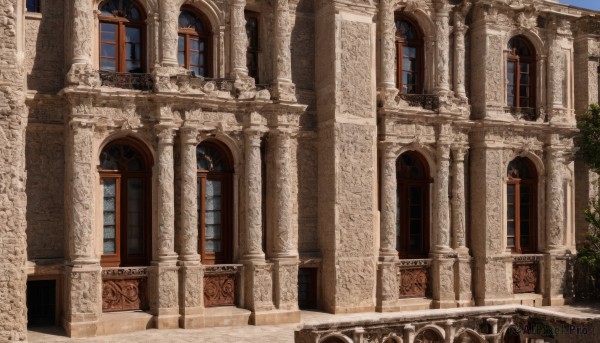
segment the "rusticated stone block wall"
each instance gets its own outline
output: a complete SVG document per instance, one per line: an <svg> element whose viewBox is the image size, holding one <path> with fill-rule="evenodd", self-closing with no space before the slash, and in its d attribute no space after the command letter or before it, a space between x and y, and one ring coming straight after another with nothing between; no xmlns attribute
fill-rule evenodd
<svg viewBox="0 0 600 343"><path fill-rule="evenodd" d="M18 0L0 0L0 300L0 341L24 341L26 337L26 313L25 300L26 276L23 270L26 258L25 244L25 212L26 206L25 187L26 177L24 165L24 87L23 72L18 57L18 40L17 35L18 23Z"/></svg>

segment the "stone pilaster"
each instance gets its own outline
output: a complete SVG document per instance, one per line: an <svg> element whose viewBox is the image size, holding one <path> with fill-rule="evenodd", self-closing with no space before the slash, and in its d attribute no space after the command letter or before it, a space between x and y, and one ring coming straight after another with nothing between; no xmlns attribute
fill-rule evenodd
<svg viewBox="0 0 600 343"><path fill-rule="evenodd" d="M66 285L65 290L66 301L65 316L65 327L68 335L73 337L95 336L101 313L101 271L99 260L94 251L94 202L93 200L95 155L93 145L94 126L89 112L90 106L83 106L85 113L73 113L78 116L74 118L69 122L67 144L66 179L71 180L67 190L65 206L66 210L68 251L65 272ZM87 99L83 101L90 105Z"/></svg>
<svg viewBox="0 0 600 343"><path fill-rule="evenodd" d="M197 129L185 127L180 130L181 156L181 174L180 233L179 238L180 254L179 258L180 272L179 292L180 300L180 326L184 328L196 328L204 326L203 317L203 274L200 264L200 256L198 252L197 180L196 147L198 143L197 138Z"/></svg>
<svg viewBox="0 0 600 343"><path fill-rule="evenodd" d="M450 145L438 141L437 150L437 167L434 196L436 207L434 224L435 240L436 244L433 250L434 254L446 254L451 252L450 243L450 219L449 196L448 192L449 188L450 160Z"/></svg>
<svg viewBox="0 0 600 343"><path fill-rule="evenodd" d="M273 22L274 42L274 63L273 67L274 73L273 96L280 101L287 102L296 102L295 86L292 82L291 65L291 52L290 48L291 36L290 30L289 7L288 0L274 0L274 18Z"/></svg>
<svg viewBox="0 0 600 343"><path fill-rule="evenodd" d="M597 37L594 33L593 27L597 24L593 17L584 18L579 20L577 33L574 42L574 77L577 81L577 85L582 84L584 87L578 87L575 94L574 107L578 114L583 113L588 109L589 104L598 102L599 87L598 82L598 69L600 62L597 57L598 51L598 46Z"/></svg>
<svg viewBox="0 0 600 343"><path fill-rule="evenodd" d="M564 19L555 19L552 24L552 28L549 32L548 37L549 42L548 59L548 108L549 122L557 124L574 124L575 120L572 109L573 105L572 83L571 79L572 75L572 70L573 40L569 22Z"/></svg>
<svg viewBox="0 0 600 343"><path fill-rule="evenodd" d="M466 75L465 68L466 54L465 39L465 35L467 28L465 25L462 13L456 11L454 18L454 60L453 85L455 98L456 97L460 99L467 100L465 86L465 79Z"/></svg>
<svg viewBox="0 0 600 343"><path fill-rule="evenodd" d="M161 20L160 23L160 35L161 39L160 54L160 63L162 67L176 67L179 65L177 60L178 42L178 20L180 11L180 7L178 5L181 1L167 0L162 0L158 2L160 9Z"/></svg>
<svg viewBox="0 0 600 343"><path fill-rule="evenodd" d="M315 15L316 68L315 73L315 92L317 96L318 144L318 230L320 248L322 256L321 283L321 308L332 313L373 311L376 306L374 297L377 277L375 232L376 200L375 184L377 144L376 111L376 92L372 85L376 84L375 51L373 39L376 35L376 29L372 18L377 12L375 7L362 3L358 7L354 2L338 1L322 1L317 7Z"/></svg>
<svg viewBox="0 0 600 343"><path fill-rule="evenodd" d="M94 0L74 0L70 6L71 26L71 47L70 51L71 57L71 65L67 77L68 82L73 85L91 86L95 86L99 85L99 78L97 73L92 66L92 32L94 32Z"/></svg>
<svg viewBox="0 0 600 343"><path fill-rule="evenodd" d="M449 39L450 34L449 25L449 4L445 1L437 1L435 5L436 7L435 17L436 35L436 47L435 51L436 56L435 89L436 93L441 94L448 94L450 90L449 89L450 68L449 61L450 48Z"/></svg>
<svg viewBox="0 0 600 343"><path fill-rule="evenodd" d="M177 256L174 250L174 223L175 219L174 202L174 175L173 144L175 132L174 128L167 125L157 125L158 143L158 164L156 168L157 180L157 211L158 227L156 241L158 246L155 250L154 261L149 280L154 292L151 303L151 309L156 318L157 328L175 328L179 327L178 270L176 264Z"/></svg>
<svg viewBox="0 0 600 343"><path fill-rule="evenodd" d="M477 306L504 304L509 303L513 300L512 285L512 257L505 254L505 237L503 233L503 214L502 210L504 198L503 188L507 162L503 157L503 143L499 137L492 132L487 132L483 130L475 130L471 135L471 147L469 153L470 167L470 180L471 228L477 228L471 231L471 248L474 258L473 274L475 299Z"/></svg>
<svg viewBox="0 0 600 343"><path fill-rule="evenodd" d="M244 11L246 4L246 0L231 0L230 7L230 21L231 25L230 30L231 47L230 51L231 55L231 73L230 77L236 80L246 80L249 78L246 60L246 56L248 45L248 39L246 33L246 23Z"/></svg>
<svg viewBox="0 0 600 343"><path fill-rule="evenodd" d="M399 91L396 86L395 74L396 68L396 52L395 35L396 29L394 17L394 1L390 0L382 0L379 4L379 46L380 50L378 94L378 100L385 107L395 107L397 103L395 99Z"/></svg>

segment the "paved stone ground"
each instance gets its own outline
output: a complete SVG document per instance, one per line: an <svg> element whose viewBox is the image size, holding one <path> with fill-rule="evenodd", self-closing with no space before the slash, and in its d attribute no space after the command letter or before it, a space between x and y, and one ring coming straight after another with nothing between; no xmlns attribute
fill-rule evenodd
<svg viewBox="0 0 600 343"><path fill-rule="evenodd" d="M28 332L28 340L32 343L116 343L120 342L129 343L189 343L193 342L214 343L224 343L228 342L245 343L294 343L294 330L301 324L291 324L287 325L253 326L211 328L192 330L175 329L171 330L158 330L154 329L123 334L81 339L72 339L65 337L64 332L57 328L47 329ZM566 306L543 307L543 309L576 316L593 317L600 317L600 303ZM370 313L342 315L335 315L318 312L302 311L302 322L318 322L342 319L360 319L390 315Z"/></svg>

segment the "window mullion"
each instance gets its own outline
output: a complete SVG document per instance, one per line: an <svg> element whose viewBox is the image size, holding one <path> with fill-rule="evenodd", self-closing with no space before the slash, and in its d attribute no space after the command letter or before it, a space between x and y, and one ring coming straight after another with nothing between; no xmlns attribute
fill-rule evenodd
<svg viewBox="0 0 600 343"><path fill-rule="evenodd" d="M518 180L515 186L515 197L514 201L515 215L515 248L517 253L521 253L522 251L521 247L520 234L521 213L520 212L520 183Z"/></svg>

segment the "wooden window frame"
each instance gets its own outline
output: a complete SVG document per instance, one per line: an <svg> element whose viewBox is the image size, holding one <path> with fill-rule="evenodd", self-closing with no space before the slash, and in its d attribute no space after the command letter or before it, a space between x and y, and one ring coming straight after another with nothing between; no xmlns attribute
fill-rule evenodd
<svg viewBox="0 0 600 343"><path fill-rule="evenodd" d="M537 216L538 202L538 182L537 173L535 168L530 160L526 159L527 170L531 173L535 173L534 177L525 179L508 177L506 184L515 186L514 202L515 214L515 235L514 233L515 246L508 246L508 214L506 221L507 228L506 235L506 243L512 254L537 253L537 242L538 220ZM529 219L529 244L526 246L522 246L521 241L521 188L522 184L528 186L530 190L529 209L530 216ZM507 204L507 212L508 210L508 190L506 194Z"/></svg>
<svg viewBox="0 0 600 343"><path fill-rule="evenodd" d="M252 11L245 11L244 13L247 24L249 19L253 19L256 20L257 27L256 34L256 39L257 45L253 47L251 43L252 41L250 38L247 50L247 55L253 55L256 62L256 69L253 76L253 71L251 67L248 62L248 57L247 62L248 74L252 77L254 77L258 84L260 77L260 60L261 46L260 31L261 27L260 20L260 13ZM246 31L248 34L247 26Z"/></svg>
<svg viewBox="0 0 600 343"><path fill-rule="evenodd" d="M196 38L200 40L204 40L206 48L205 47L204 58L205 62L204 67L205 71L205 75L198 75L211 78L213 74L213 59L212 28L206 16L199 10L192 6L182 6L181 11L190 12L200 21L207 31L204 33L200 33L191 28L182 28L178 27L178 37L184 37L184 50L183 50L185 61L182 67L189 70L191 65L190 60L190 38Z"/></svg>
<svg viewBox="0 0 600 343"><path fill-rule="evenodd" d="M508 73L508 63L511 62L515 63L514 78L513 80L509 80L507 86L507 105L514 108L536 108L536 93L537 67L535 49L528 39L520 36L517 36L510 39L509 42L515 39L521 40L528 47L531 52L531 56L519 56L514 48L508 51L506 68L507 66L507 75ZM520 107L521 96L520 94L521 86L520 80L521 78L521 63L526 63L529 67L529 75L530 77L528 86L530 91L529 102L529 107ZM515 95L513 103L508 103L509 94L508 89L511 81L512 81L515 91Z"/></svg>
<svg viewBox="0 0 600 343"><path fill-rule="evenodd" d="M405 40L397 34L395 35L396 51L396 86L402 95L403 81L403 47L411 47L416 49L416 58L417 68L416 72L418 73L417 82L415 89L415 93L405 93L408 94L423 94L424 90L424 48L423 35L420 28L414 20L400 13L395 13L395 22L398 20L402 20L407 22L413 26L417 35L417 39L413 40Z"/></svg>
<svg viewBox="0 0 600 343"><path fill-rule="evenodd" d="M232 263L233 253L233 161L228 149L220 143L216 141L205 141L198 145L209 145L219 151L227 164L227 170L221 172L201 170L197 170L199 195L197 193L198 207L198 250L201 257L202 264L211 265ZM206 239L206 228L205 224L206 214L205 210L206 206L206 180L217 180L222 182L221 195L222 199L221 210L221 252L207 252L205 247Z"/></svg>
<svg viewBox="0 0 600 343"><path fill-rule="evenodd" d="M146 149L139 143L129 139L118 139L107 144L103 150L113 145L117 144L128 145L132 147L143 157L145 165L145 171L139 172L128 172L113 170L104 170L98 165L100 177L100 186L103 187L103 181L109 179L116 179L115 194L115 254L109 254L101 253L101 267L120 267L149 265L151 258L152 232L151 223L151 206L152 190L151 186L152 176L152 163L149 155ZM140 255L129 255L127 252L127 232L126 228L127 220L127 201L122 199L127 199L127 181L130 179L141 179L143 184L142 223L142 228L144 235L142 243L144 252ZM102 227L104 231L104 225Z"/></svg>
<svg viewBox="0 0 600 343"><path fill-rule="evenodd" d="M99 42L98 46L99 50L98 54L99 58L99 69L102 69L102 44L104 43L116 45L116 70L113 72L124 73L130 73L126 71L126 63L127 59L126 52L126 28L131 27L140 29L141 50L140 62L141 62L141 73L146 72L146 16L142 6L135 0L131 0L135 5L140 13L141 19L138 21L133 21L123 17L108 16L104 15L99 11L98 17L99 21L98 34ZM102 23L113 24L117 24L116 33L116 41L103 41L102 36ZM102 8L103 2L99 8Z"/></svg>
<svg viewBox="0 0 600 343"><path fill-rule="evenodd" d="M410 228L409 211L400 211L400 234L397 238L397 247L399 258L404 259L425 258L429 257L430 243L430 186L433 181L430 176L429 168L427 162L421 154L413 151L408 151L399 156L396 163L397 167L397 201L401 204L406 204L409 196L408 192L411 187L417 187L421 188L422 196L422 211L423 223L421 228L422 236L421 249L418 251L410 251ZM400 160L403 154L411 154L422 166L425 176L422 180L404 178L400 175L398 166L401 162ZM409 206L403 205L407 208ZM407 229L402 230L403 227Z"/></svg>

